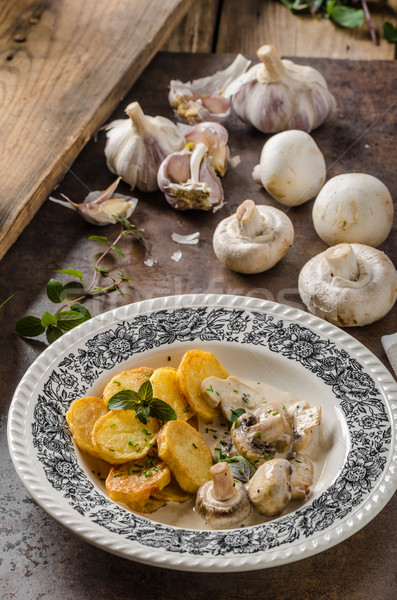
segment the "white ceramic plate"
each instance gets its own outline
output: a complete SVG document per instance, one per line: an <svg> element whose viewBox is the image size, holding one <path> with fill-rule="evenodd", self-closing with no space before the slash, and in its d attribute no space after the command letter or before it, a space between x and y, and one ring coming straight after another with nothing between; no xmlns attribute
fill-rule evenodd
<svg viewBox="0 0 397 600"><path fill-rule="evenodd" d="M28 370L17 389L10 409L8 433L10 452L19 477L38 504L59 522L89 542L119 556L153 565L182 570L203 571L253 570L287 563L310 556L336 544L358 531L383 508L396 489L396 460L397 386L388 372L372 353L345 332L313 316L293 308L251 298L211 295L188 295L150 300L118 308L93 319L66 334L45 351ZM168 525L154 520L170 518L166 510L151 519L137 515L109 500L97 473L93 474L85 459L75 448L63 426L65 413L72 400L81 395L100 394L106 381L116 372L136 366L176 365L185 351L192 348L204 348L214 352L219 360L235 375L261 380L291 392L313 405L322 405L322 421L328 447L327 458L309 499L297 510L259 525L226 531L197 530Z"/></svg>

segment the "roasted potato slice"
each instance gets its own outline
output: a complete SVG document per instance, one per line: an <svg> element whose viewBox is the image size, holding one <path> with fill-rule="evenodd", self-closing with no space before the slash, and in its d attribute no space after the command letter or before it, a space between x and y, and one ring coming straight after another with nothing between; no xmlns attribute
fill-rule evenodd
<svg viewBox="0 0 397 600"><path fill-rule="evenodd" d="M100 458L112 464L120 464L141 458L146 456L155 442L159 428L159 422L155 419L149 418L148 423L145 425L135 417L135 411L131 410L112 410L97 420L94 427L92 436L94 447Z"/></svg>
<svg viewBox="0 0 397 600"><path fill-rule="evenodd" d="M105 387L103 393L103 398L106 404L113 395L123 390L132 390L137 392L144 381L148 380L153 373L153 369L146 367L139 367L116 374L108 383Z"/></svg>
<svg viewBox="0 0 397 600"><path fill-rule="evenodd" d="M211 452L198 432L186 422L182 420L168 421L161 429L157 439L158 455L169 467L182 490L191 493L195 493L200 486L211 478L210 469L213 464L213 460Z"/></svg>
<svg viewBox="0 0 397 600"><path fill-rule="evenodd" d="M171 479L171 474L169 468L157 458L151 456L141 460L132 462L125 464L114 466L111 469L105 483L108 494L112 500L126 503L132 508L141 512L152 512L147 510L142 510L143 504L147 502L152 494L160 492L164 487L168 485ZM158 507L164 502L160 502Z"/></svg>
<svg viewBox="0 0 397 600"><path fill-rule="evenodd" d="M99 456L92 440L92 435L95 423L102 416L109 412L102 398L91 396L75 399L70 406L66 414L66 420L69 426L74 439L77 446L82 450L99 459Z"/></svg>
<svg viewBox="0 0 397 600"><path fill-rule="evenodd" d="M165 501L154 497L150 497L149 499L144 501L133 503L128 503L128 507L135 512L146 513L152 513L160 508L165 505Z"/></svg>
<svg viewBox="0 0 397 600"><path fill-rule="evenodd" d="M201 382L209 376L215 376L222 379L226 379L229 375L228 371L221 365L212 353L199 350L191 350L186 352L182 359L177 371L178 384L190 407L198 416L207 422L213 420L219 416L219 412L216 408L209 406L201 390Z"/></svg>
<svg viewBox="0 0 397 600"><path fill-rule="evenodd" d="M188 420L193 416L193 412L190 410L187 402L179 387L177 376L177 369L170 367L162 367L155 370L150 378L153 390L153 396L162 400L170 405L174 410L178 419Z"/></svg>
<svg viewBox="0 0 397 600"><path fill-rule="evenodd" d="M154 493L154 498L168 502L170 501L175 502L184 502L188 500L192 497L192 494L183 490L179 485L175 478L171 474L171 482L164 488L159 492Z"/></svg>

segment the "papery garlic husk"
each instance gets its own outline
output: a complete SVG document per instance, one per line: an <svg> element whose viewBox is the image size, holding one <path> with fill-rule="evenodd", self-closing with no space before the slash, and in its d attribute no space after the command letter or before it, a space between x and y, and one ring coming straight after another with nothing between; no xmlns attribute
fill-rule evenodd
<svg viewBox="0 0 397 600"><path fill-rule="evenodd" d="M226 173L229 150L227 145L228 141L228 132L221 124L214 122L203 122L192 126L185 135L186 142L203 143L208 147L208 154L211 159L211 164L217 173L223 177Z"/></svg>
<svg viewBox="0 0 397 600"><path fill-rule="evenodd" d="M265 45L258 50L257 54L261 62L250 69L232 84L227 92L232 95L232 107L239 118L265 133L275 133L290 129L297 129L309 132L322 124L336 106L335 99L329 91L324 77L315 69L311 67L298 65L289 60L281 60L275 49L269 45Z"/></svg>
<svg viewBox="0 0 397 600"><path fill-rule="evenodd" d="M197 209L214 212L223 206L223 191L221 182L210 163L205 144L199 143L192 149L190 144L181 152L171 154L161 164L158 173L158 184L170 205L179 210Z"/></svg>
<svg viewBox="0 0 397 600"><path fill-rule="evenodd" d="M170 85L169 100L170 104L174 109L177 117L191 124L206 121L212 121L223 122L227 120L230 114L230 101L225 93L228 87L233 81L247 70L251 62L239 53L233 63L223 71L219 71L212 75L192 81L184 83L178 80L171 80Z"/></svg>
<svg viewBox="0 0 397 600"><path fill-rule="evenodd" d="M135 187L144 192L151 192L158 189L157 180L157 172L160 164L168 154L179 150L185 146L184 137L173 122L162 116L151 117L144 114L138 102L133 102L127 106L126 112L130 119L115 120L106 127L107 133L107 140L105 151L108 169L119 176L134 189Z"/></svg>
<svg viewBox="0 0 397 600"><path fill-rule="evenodd" d="M122 177L119 177L116 181L103 192L95 191L89 193L82 203L75 203L62 194L66 201L51 197L48 198L54 202L76 211L87 221L98 226L104 226L110 224L114 224L118 221L116 217L123 217L128 219L135 209L139 199L117 193L115 191Z"/></svg>

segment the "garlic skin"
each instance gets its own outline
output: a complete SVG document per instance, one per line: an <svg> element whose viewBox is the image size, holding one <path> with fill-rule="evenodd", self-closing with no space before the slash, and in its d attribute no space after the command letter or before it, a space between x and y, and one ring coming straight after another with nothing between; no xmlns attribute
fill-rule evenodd
<svg viewBox="0 0 397 600"><path fill-rule="evenodd" d="M174 108L175 114L178 118L188 123L193 124L205 121L215 121L220 123L226 121L230 114L230 103L227 88L233 81L247 70L251 62L239 53L233 63L223 71L219 71L212 75L192 81L183 83L179 80L171 80L170 84L169 101L170 105Z"/></svg>
<svg viewBox="0 0 397 600"><path fill-rule="evenodd" d="M225 175L227 167L227 162L229 157L228 140L228 131L221 124L214 122L202 122L190 128L188 132L185 135L186 142L203 143L208 147L208 154L211 159L211 164L217 173L222 177Z"/></svg>
<svg viewBox="0 0 397 600"><path fill-rule="evenodd" d="M158 186L165 195L167 202L177 210L185 210L194 209L214 212L223 206L223 191L221 183L210 163L207 153L207 148L205 144L199 143L192 149L187 146L183 151L171 154L161 163L158 173Z"/></svg>
<svg viewBox="0 0 397 600"><path fill-rule="evenodd" d="M298 206L315 197L320 191L326 179L326 166L324 156L311 136L306 132L299 130L289 130L273 135L264 145L261 153L260 162L253 170L253 179L264 187L269 194L277 201L284 206Z"/></svg>
<svg viewBox="0 0 397 600"><path fill-rule="evenodd" d="M127 106L126 111L129 118L112 121L106 128L107 141L105 151L108 169L118 175L134 189L135 187L144 192L151 192L158 189L157 180L157 172L160 165L166 156L183 148L185 144L184 137L173 122L162 116L151 117L144 114L138 102L133 102Z"/></svg>
<svg viewBox="0 0 397 600"><path fill-rule="evenodd" d="M335 99L329 91L324 77L315 69L311 67L298 65L289 60L281 60L275 49L268 44L259 48L257 54L261 62L250 69L231 85L227 93L232 93L232 106L238 117L264 133L274 133L290 129L296 129L308 132L320 126L336 107Z"/></svg>
<svg viewBox="0 0 397 600"><path fill-rule="evenodd" d="M121 179L120 176L116 181L103 192L95 191L89 193L82 203L75 203L62 194L66 201L51 197L48 198L54 202L62 205L79 213L88 222L98 226L104 226L110 224L114 224L118 221L114 216L124 217L128 219L135 209L138 202L136 198L131 197L116 193L114 193Z"/></svg>
<svg viewBox="0 0 397 600"><path fill-rule="evenodd" d="M386 254L370 246L354 243L341 243L328 249L310 259L304 266L299 274L298 285L299 293L303 302L312 313L340 327L361 326L370 324L384 317L392 309L397 297L397 272L393 264Z"/></svg>

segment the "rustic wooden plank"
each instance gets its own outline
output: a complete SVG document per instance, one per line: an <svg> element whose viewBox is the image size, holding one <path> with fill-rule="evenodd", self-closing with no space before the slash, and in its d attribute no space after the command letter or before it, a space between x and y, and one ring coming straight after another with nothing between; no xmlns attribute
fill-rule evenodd
<svg viewBox="0 0 397 600"><path fill-rule="evenodd" d="M0 110L1 153L0 160L0 258L14 241L56 183L60 180L89 138L107 118L192 4L194 0L123 0L84 2L77 0L8 0L0 5L0 63L1 67Z"/></svg>
<svg viewBox="0 0 397 600"><path fill-rule="evenodd" d="M162 48L163 51L182 52L212 52L217 28L217 20L218 12L221 3L220 0L197 0L196 2L181 22L176 28L168 41Z"/></svg>
<svg viewBox="0 0 397 600"><path fill-rule="evenodd" d="M382 40L375 46L370 39L366 23L359 30L351 30L335 26L332 22L318 17L313 19L310 15L300 16L293 15L280 1L245 0L244 5L238 0L224 0L220 23L217 52L239 52L254 53L261 44L268 43L273 44L281 55L332 58L381 60L395 58L395 45ZM397 23L397 0L389 0L389 3L370 4L371 13L378 35L383 21L387 20Z"/></svg>

